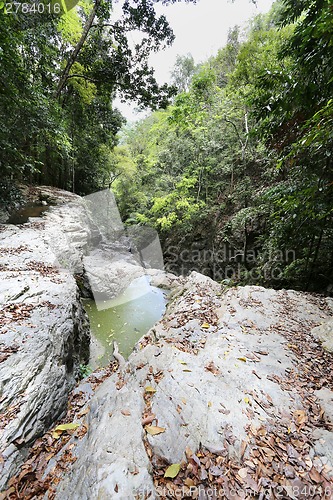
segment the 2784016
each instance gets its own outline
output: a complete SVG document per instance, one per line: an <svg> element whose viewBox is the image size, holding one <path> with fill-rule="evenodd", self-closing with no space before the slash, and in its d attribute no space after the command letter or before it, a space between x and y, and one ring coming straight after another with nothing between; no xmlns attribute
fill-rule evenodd
<svg viewBox="0 0 333 500"><path fill-rule="evenodd" d="M34 2L29 3L27 2L0 2L4 8L6 14L16 14L20 13L25 14L61 14L62 8L60 1L58 2L48 2L50 3Z"/></svg>

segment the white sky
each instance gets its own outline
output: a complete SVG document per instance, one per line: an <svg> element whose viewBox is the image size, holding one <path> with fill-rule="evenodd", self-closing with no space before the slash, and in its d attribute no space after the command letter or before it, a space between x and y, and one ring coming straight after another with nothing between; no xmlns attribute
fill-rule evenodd
<svg viewBox="0 0 333 500"><path fill-rule="evenodd" d="M155 9L158 14L165 14L174 32L176 38L172 47L151 56L150 62L155 69L155 76L160 84L170 81L170 77L177 55L184 55L191 53L196 63L202 62L217 53L218 49L225 45L229 28L237 24L244 27L249 19L261 12L268 12L274 0L257 0L256 6L248 0L237 0L233 3L229 0L199 0L197 4L187 4L183 2L167 6L156 4ZM122 103L117 99L116 106L129 121L137 120L145 115L135 113L135 103Z"/></svg>

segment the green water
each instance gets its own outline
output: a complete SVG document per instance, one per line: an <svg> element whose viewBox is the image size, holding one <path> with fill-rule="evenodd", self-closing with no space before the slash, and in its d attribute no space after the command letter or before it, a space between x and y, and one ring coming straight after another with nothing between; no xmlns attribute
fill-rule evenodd
<svg viewBox="0 0 333 500"><path fill-rule="evenodd" d="M98 353L93 354L96 359L91 359L91 365L104 366L110 362L110 358L113 352L113 341L117 342L121 353L126 359L131 353L134 346L137 342L161 317L165 310L166 298L165 292L155 287L150 286L146 277L135 279L132 283L121 295L116 298L106 302L96 304L94 300L85 300L84 305L90 320L92 334L96 339L99 346Z"/></svg>

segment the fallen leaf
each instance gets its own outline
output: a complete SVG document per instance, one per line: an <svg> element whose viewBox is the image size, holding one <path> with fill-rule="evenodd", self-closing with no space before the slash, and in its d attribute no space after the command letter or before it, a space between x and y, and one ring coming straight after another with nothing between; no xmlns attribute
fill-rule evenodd
<svg viewBox="0 0 333 500"><path fill-rule="evenodd" d="M252 370L252 373L259 379L261 379L261 375L260 377L255 370Z"/></svg>
<svg viewBox="0 0 333 500"><path fill-rule="evenodd" d="M227 415L230 414L230 410L229 410L224 407L222 409L221 407L218 411L223 414Z"/></svg>
<svg viewBox="0 0 333 500"><path fill-rule="evenodd" d="M153 415L150 415L142 419L142 426L144 426L148 424L150 424L154 421L155 417L155 414L151 414Z"/></svg>
<svg viewBox="0 0 333 500"><path fill-rule="evenodd" d="M287 464L284 467L284 473L286 478L290 479L294 479L295 477L295 471L293 467L291 465Z"/></svg>
<svg viewBox="0 0 333 500"><path fill-rule="evenodd" d="M150 434L151 435L157 435L161 433L164 433L166 429L161 427L155 426L151 426L147 425L145 428L146 432Z"/></svg>
<svg viewBox="0 0 333 500"><path fill-rule="evenodd" d="M209 371L215 375L217 375L221 373L220 371L215 365L213 361L212 361L206 365L205 368L208 372Z"/></svg>
<svg viewBox="0 0 333 500"><path fill-rule="evenodd" d="M309 472L309 475L312 480L317 483L318 483L322 482L323 478L322 477L317 470L313 467L312 468Z"/></svg>
<svg viewBox="0 0 333 500"><path fill-rule="evenodd" d="M244 362L248 362L247 361L246 357L238 357L237 359Z"/></svg>
<svg viewBox="0 0 333 500"><path fill-rule="evenodd" d="M209 323L205 322L203 324L202 322L201 328L207 329L210 328L211 325Z"/></svg>
<svg viewBox="0 0 333 500"><path fill-rule="evenodd" d="M130 416L131 414L131 412L127 409L123 409L125 410L121 410L121 413L125 416Z"/></svg>
<svg viewBox="0 0 333 500"><path fill-rule="evenodd" d="M150 393L155 393L156 391L156 389L151 386L146 386L145 388L145 392Z"/></svg>
<svg viewBox="0 0 333 500"><path fill-rule="evenodd" d="M80 418L88 413L90 409L88 406L87 408L81 411L78 415L79 419Z"/></svg>
<svg viewBox="0 0 333 500"><path fill-rule="evenodd" d="M62 424L58 426L53 430L57 432L60 431L75 430L81 424L77 423L70 423L66 424Z"/></svg>
<svg viewBox="0 0 333 500"><path fill-rule="evenodd" d="M195 486L195 482L190 478L186 478L184 482L185 485L190 488L191 487Z"/></svg>
<svg viewBox="0 0 333 500"><path fill-rule="evenodd" d="M63 432L70 430L74 430L78 428L80 424L76 423L70 423L66 424L63 424L56 427L52 432L52 437L55 439L59 439L59 438Z"/></svg>
<svg viewBox="0 0 333 500"><path fill-rule="evenodd" d="M188 369L183 369L183 372L192 372L192 370Z"/></svg>
<svg viewBox="0 0 333 500"><path fill-rule="evenodd" d="M240 458L242 459L244 455L245 451L247 447L247 442L244 440L242 440L241 443Z"/></svg>
<svg viewBox="0 0 333 500"><path fill-rule="evenodd" d="M293 414L294 417L297 424L300 425L306 422L307 422L308 419L305 411L303 410L295 410Z"/></svg>
<svg viewBox="0 0 333 500"><path fill-rule="evenodd" d="M248 471L248 470L246 467L244 468L239 469L239 470L237 474L243 479L245 479L247 475Z"/></svg>
<svg viewBox="0 0 333 500"><path fill-rule="evenodd" d="M179 473L181 468L181 464L173 464L169 466L165 472L164 477L167 478L175 478L178 474Z"/></svg>

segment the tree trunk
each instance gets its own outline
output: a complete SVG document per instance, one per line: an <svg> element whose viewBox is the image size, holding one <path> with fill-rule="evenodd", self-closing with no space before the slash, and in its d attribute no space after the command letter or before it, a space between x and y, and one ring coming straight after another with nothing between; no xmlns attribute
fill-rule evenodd
<svg viewBox="0 0 333 500"><path fill-rule="evenodd" d="M324 231L324 229L321 229L320 235L316 246L315 253L313 259L309 276L308 281L306 286L306 290L308 290L310 285L311 279L312 278L316 262L318 257L319 251L321 244Z"/></svg>
<svg viewBox="0 0 333 500"><path fill-rule="evenodd" d="M71 69L76 60L79 53L83 46L88 35L93 22L96 15L97 10L102 0L95 0L94 6L84 27L81 37L69 58L65 68L61 76L55 93L55 97L59 98L60 94L66 83Z"/></svg>

